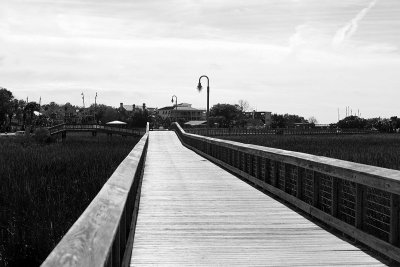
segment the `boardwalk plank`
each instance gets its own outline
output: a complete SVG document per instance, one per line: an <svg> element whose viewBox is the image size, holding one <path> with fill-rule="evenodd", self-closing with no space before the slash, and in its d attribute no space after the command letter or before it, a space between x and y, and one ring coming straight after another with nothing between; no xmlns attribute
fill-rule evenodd
<svg viewBox="0 0 400 267"><path fill-rule="evenodd" d="M132 255L131 266L273 266L380 266L384 264L352 245L326 231L272 198L260 192L222 169L182 146L174 132L151 132L143 180L140 206Z"/></svg>

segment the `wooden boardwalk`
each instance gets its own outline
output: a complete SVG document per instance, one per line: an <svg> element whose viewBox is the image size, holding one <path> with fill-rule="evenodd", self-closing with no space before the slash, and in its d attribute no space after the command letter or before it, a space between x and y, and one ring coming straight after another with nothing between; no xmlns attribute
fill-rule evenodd
<svg viewBox="0 0 400 267"><path fill-rule="evenodd" d="M131 261L131 266L292 266L383 266L384 264L352 245L326 231L272 198L253 188L236 177L184 147L180 142L174 132L150 132L148 153L145 165L140 205Z"/></svg>

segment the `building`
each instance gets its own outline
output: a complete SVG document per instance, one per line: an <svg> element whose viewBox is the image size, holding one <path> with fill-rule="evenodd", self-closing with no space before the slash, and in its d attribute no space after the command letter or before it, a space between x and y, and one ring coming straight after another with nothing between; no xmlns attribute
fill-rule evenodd
<svg viewBox="0 0 400 267"><path fill-rule="evenodd" d="M269 127L271 124L272 123L271 112L263 111L254 111L256 110L249 112L244 112L245 117L248 119L252 119L261 120L265 125L265 126Z"/></svg>
<svg viewBox="0 0 400 267"><path fill-rule="evenodd" d="M169 118L174 121L176 120L181 121L196 121L205 120L206 118L206 112L205 110L193 108L191 104L185 103L181 103L173 106L169 106L158 109L158 115L162 117L164 119Z"/></svg>
<svg viewBox="0 0 400 267"><path fill-rule="evenodd" d="M133 105L125 105L122 103L120 103L120 105L119 109L123 109L126 111L127 115L132 115L136 112L138 112L142 111L147 110L147 111L149 115L153 114L157 112L157 108L147 107L145 103L144 103L141 105L131 104Z"/></svg>

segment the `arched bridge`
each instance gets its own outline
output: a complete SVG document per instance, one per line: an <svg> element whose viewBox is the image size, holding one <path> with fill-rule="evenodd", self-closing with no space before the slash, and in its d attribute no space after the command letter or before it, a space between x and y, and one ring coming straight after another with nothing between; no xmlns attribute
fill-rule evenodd
<svg viewBox="0 0 400 267"><path fill-rule="evenodd" d="M186 133L175 123L175 131L147 132L110 178L93 201L44 262L43 266L257 266L383 266L400 262L399 223L400 171L391 170L306 154L239 143Z"/></svg>

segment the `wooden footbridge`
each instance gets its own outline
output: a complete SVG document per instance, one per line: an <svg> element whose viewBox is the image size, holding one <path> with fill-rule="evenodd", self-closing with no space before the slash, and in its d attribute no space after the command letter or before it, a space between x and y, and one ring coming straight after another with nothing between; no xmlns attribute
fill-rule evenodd
<svg viewBox="0 0 400 267"><path fill-rule="evenodd" d="M391 170L306 154L238 143L186 133L175 123L175 131L146 132L138 144L120 165L85 211L44 262L43 266L335 266L373 266L396 265L400 262L399 223L400 171Z"/></svg>
<svg viewBox="0 0 400 267"><path fill-rule="evenodd" d="M125 136L141 136L145 134L145 128L125 128L113 126L109 126L92 124L60 124L49 128L50 135L54 136L55 135L60 135L62 139L65 139L67 135L67 132L90 132L94 137L99 133L105 133L109 135L115 134Z"/></svg>

